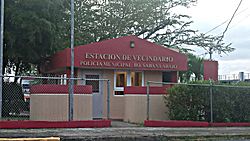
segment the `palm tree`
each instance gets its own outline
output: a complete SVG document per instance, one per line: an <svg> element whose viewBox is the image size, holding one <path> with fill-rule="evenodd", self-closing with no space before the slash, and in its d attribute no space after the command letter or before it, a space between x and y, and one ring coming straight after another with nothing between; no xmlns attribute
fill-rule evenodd
<svg viewBox="0 0 250 141"><path fill-rule="evenodd" d="M203 58L201 58L197 56L193 55L195 54L188 53L187 56L188 54L188 70L184 72L180 72L180 81L183 82L187 82L191 80L191 77L194 73L195 77L195 80L202 80L203 76Z"/></svg>

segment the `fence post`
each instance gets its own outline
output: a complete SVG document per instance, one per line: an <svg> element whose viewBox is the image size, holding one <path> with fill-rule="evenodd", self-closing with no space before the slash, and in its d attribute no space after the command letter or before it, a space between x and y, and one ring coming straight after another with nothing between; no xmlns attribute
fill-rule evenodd
<svg viewBox="0 0 250 141"><path fill-rule="evenodd" d="M212 89L213 85L211 79L210 82L210 122L213 123L213 90Z"/></svg>
<svg viewBox="0 0 250 141"><path fill-rule="evenodd" d="M110 80L108 80L107 83L107 118L109 121L110 117Z"/></svg>
<svg viewBox="0 0 250 141"><path fill-rule="evenodd" d="M4 0L1 0L0 3L0 12L1 10L0 15L1 13L0 18L0 73L1 77L0 78L0 118L2 118L2 114L3 110L2 112L3 108L2 109L3 102L3 95L2 91L3 89L2 87L3 83L3 79L2 75L4 74L3 69L3 39L4 33L3 35L4 29Z"/></svg>
<svg viewBox="0 0 250 141"><path fill-rule="evenodd" d="M147 116L147 118L146 116L147 120L149 120L149 106L150 108L149 101L150 100L149 93L149 87L150 83L151 82L147 81L147 90L146 88L147 94L147 114L146 112Z"/></svg>
<svg viewBox="0 0 250 141"><path fill-rule="evenodd" d="M71 8L71 12L70 10L71 16L71 30L70 35L71 33L70 41L71 57L71 61L70 65L71 71L70 81L69 92L69 112L68 114L69 118L68 116L69 121L72 121L73 120L74 102L74 80L71 78L74 78L74 0L71 0L71 5L70 3Z"/></svg>

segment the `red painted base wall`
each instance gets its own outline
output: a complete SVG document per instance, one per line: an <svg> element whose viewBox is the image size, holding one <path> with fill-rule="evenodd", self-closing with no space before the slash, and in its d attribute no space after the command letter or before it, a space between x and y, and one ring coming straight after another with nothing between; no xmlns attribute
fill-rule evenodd
<svg viewBox="0 0 250 141"><path fill-rule="evenodd" d="M148 120L145 120L144 122L144 126L149 127L209 127L209 123L208 122L204 122L188 121L166 121L168 120L164 121Z"/></svg>
<svg viewBox="0 0 250 141"><path fill-rule="evenodd" d="M111 121L109 120L88 120L84 121L0 121L0 129L21 129L42 128L95 128L110 127L111 125Z"/></svg>
<svg viewBox="0 0 250 141"><path fill-rule="evenodd" d="M211 123L205 122L193 121L189 121L179 120L181 121L169 120L160 121L154 120L145 120L144 122L144 126L147 127L250 127L250 123L232 123Z"/></svg>

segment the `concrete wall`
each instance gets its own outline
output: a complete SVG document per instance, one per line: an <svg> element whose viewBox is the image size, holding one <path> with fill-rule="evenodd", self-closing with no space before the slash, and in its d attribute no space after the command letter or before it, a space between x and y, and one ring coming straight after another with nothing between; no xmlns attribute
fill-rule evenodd
<svg viewBox="0 0 250 141"><path fill-rule="evenodd" d="M87 69L83 70L79 69L77 73L78 73L77 77L83 77L83 74L86 73L101 74L102 78L100 79L106 79L110 80L110 118L113 119L117 119L129 121L130 120L133 122L141 122L146 119L146 103L143 104L143 102L146 102L145 94L144 96L132 95L126 96L128 95L118 96L114 95L114 70L89 70ZM150 117L155 117L161 119L166 119L165 114L164 112L161 112L166 109L164 104L162 100L162 95L156 95L158 96L153 96L153 107L156 107L157 110L152 113L153 114L156 112L157 115L153 115ZM161 82L162 80L162 72L160 71L144 71L144 84L146 87L146 82L149 81L154 81ZM103 89L102 87L103 93L103 119L107 118L107 82L103 80ZM158 115L159 113L163 113L164 115L159 117ZM155 85L159 87L159 84ZM137 117L135 116L140 115ZM82 83L77 83L80 84Z"/></svg>
<svg viewBox="0 0 250 141"><path fill-rule="evenodd" d="M67 121L68 119L68 94L32 94L30 98L30 119L33 120L37 120L56 121ZM74 97L74 120L91 120L92 118L92 95L90 94L75 94Z"/></svg>
<svg viewBox="0 0 250 141"><path fill-rule="evenodd" d="M106 79L110 80L110 118L113 119L123 119L124 115L124 96L115 96L114 93L114 70L101 70L97 69L93 70L87 69L83 70L79 69L77 72L77 76L80 77L84 77L84 74L100 74L101 78L99 79ZM102 87L103 95L103 118L107 118L107 81L102 81L102 83L103 89ZM78 84L83 84L82 81L78 81Z"/></svg>
<svg viewBox="0 0 250 141"><path fill-rule="evenodd" d="M104 70L103 73L103 78L105 79L109 79L110 81L110 118L113 119L123 119L124 115L124 96L115 96L114 93L114 70ZM106 107L107 101L107 87L105 87L104 90L104 98L105 96L104 103L104 112L106 118L107 109L107 105Z"/></svg>
<svg viewBox="0 0 250 141"><path fill-rule="evenodd" d="M145 95L125 95L125 112L124 121L127 121L133 123L143 123L145 119L146 121L147 111L147 102L146 104L147 96ZM166 107L163 99L163 95L150 95L150 109L149 116L150 120L165 120L169 119L168 116L168 111L167 107Z"/></svg>
<svg viewBox="0 0 250 141"><path fill-rule="evenodd" d="M144 74L144 86L146 86L147 81L151 81L162 82L162 72L160 71L145 71ZM155 86L153 85L159 86L159 84L152 84L151 82L150 86Z"/></svg>
<svg viewBox="0 0 250 141"><path fill-rule="evenodd" d="M76 76L80 78L85 78L85 74L99 74L101 79L106 79L110 80L110 119L118 119L132 122L139 123L143 122L146 118L146 94L132 93L118 96L114 94L114 70L102 70L94 69L96 70L88 69L77 69ZM64 93L58 94L36 93L31 95L31 120L49 120L56 121L54 120L63 121L68 120L68 94ZM74 120L92 120L93 104L93 98L91 94L75 94L74 99ZM165 113L167 110L163 100L163 96L158 93L150 96L150 118L159 120L168 119ZM162 71L144 71L144 85L146 86L146 81L151 81L162 82ZM102 118L105 119L107 118L107 81L100 81L101 85L100 91L102 92L103 107ZM78 80L76 85L85 85L84 81ZM161 86L158 84L154 85L157 86ZM152 84L149 86L154 86ZM67 90L64 91L67 92Z"/></svg>

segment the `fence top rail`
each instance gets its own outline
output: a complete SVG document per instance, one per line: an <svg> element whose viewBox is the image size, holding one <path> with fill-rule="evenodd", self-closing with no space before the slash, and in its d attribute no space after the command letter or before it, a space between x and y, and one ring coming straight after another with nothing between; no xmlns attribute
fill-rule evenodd
<svg viewBox="0 0 250 141"><path fill-rule="evenodd" d="M152 81L148 81L148 83L162 84L164 84L169 85L167 84L172 85L186 85L199 86L207 86L207 87L212 85L208 84L192 84L184 83L180 83L166 82L160 82Z"/></svg>
<svg viewBox="0 0 250 141"><path fill-rule="evenodd" d="M159 84L174 85L185 85L192 86L196 86L211 87L209 86L217 87L221 87L236 88L249 88L250 90L250 86L240 86L230 85L232 86L228 85L215 85L211 83L212 84L193 84L183 83L179 83L165 82L161 82L151 81L147 81L150 85L150 83Z"/></svg>
<svg viewBox="0 0 250 141"><path fill-rule="evenodd" d="M222 87L235 88L249 88L250 90L250 86L238 86L232 85L234 86L224 85L214 85L212 86L218 87Z"/></svg>
<svg viewBox="0 0 250 141"><path fill-rule="evenodd" d="M14 76L0 75L0 77L4 77L9 78L7 77L12 78L23 78L38 79L48 79L63 80L61 79L66 80L73 80L71 79L76 80L86 80L101 81L109 81L109 79L93 79L79 78L72 78L58 77L47 77L33 76Z"/></svg>

